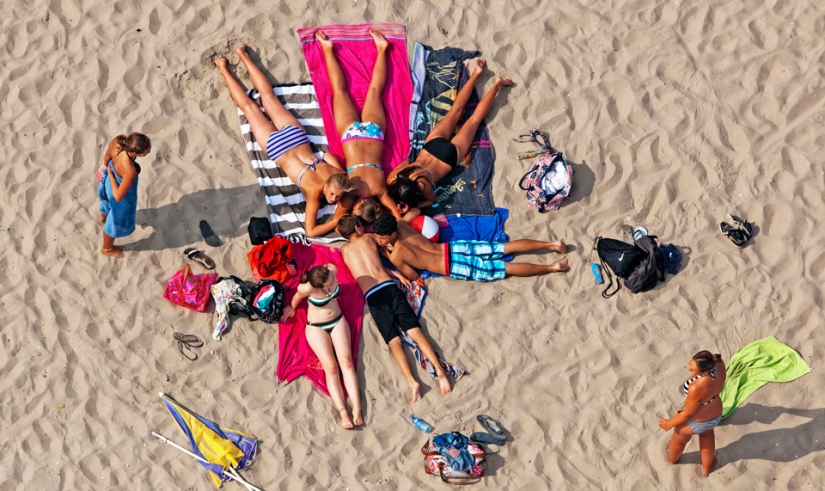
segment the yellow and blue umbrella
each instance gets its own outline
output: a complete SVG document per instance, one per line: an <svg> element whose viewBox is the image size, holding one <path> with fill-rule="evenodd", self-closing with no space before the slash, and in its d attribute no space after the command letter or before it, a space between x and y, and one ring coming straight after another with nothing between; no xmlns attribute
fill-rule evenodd
<svg viewBox="0 0 825 491"><path fill-rule="evenodd" d="M223 429L215 423L193 412L164 393L159 394L165 406L178 424L189 442L193 452L189 452L165 438L154 433L158 438L183 450L197 458L201 464L208 470L216 485L220 486L223 482L232 479L241 481L236 472L249 466L253 461L257 452L257 440L254 436L246 434L236 430Z"/></svg>

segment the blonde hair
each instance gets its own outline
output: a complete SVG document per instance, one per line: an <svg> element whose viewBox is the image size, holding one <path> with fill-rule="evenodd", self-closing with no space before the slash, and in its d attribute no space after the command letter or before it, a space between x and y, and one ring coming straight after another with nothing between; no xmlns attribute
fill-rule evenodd
<svg viewBox="0 0 825 491"><path fill-rule="evenodd" d="M352 184L345 172L339 172L334 174L333 174L327 179L326 184L329 186L334 186L338 188L342 193L347 193L356 190L356 186Z"/></svg>

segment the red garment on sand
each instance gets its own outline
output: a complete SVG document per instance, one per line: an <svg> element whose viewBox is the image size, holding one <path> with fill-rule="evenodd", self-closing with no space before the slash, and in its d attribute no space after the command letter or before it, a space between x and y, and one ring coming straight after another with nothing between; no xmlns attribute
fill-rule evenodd
<svg viewBox="0 0 825 491"><path fill-rule="evenodd" d="M292 244L287 240L281 237L277 236L268 240L263 245L255 246L248 254L248 258L252 272L253 278L258 282L262 279L272 279L284 284L291 275L287 264L292 260Z"/></svg>
<svg viewBox="0 0 825 491"><path fill-rule="evenodd" d="M358 364L358 354L365 301L359 286L344 262L338 249L316 244L308 247L297 243L293 245L292 254L298 266L298 274L286 281L285 305L289 305L295 293L302 274L313 267L332 263L338 267L337 278L340 288L340 294L337 300L350 328L353 362L356 368ZM287 383L302 375L307 378L325 394L329 395L322 365L306 340L305 329L318 329L311 326L307 327L307 303L305 299L299 306L294 316L279 324L279 355L276 376Z"/></svg>
<svg viewBox="0 0 825 491"><path fill-rule="evenodd" d="M374 41L368 30L375 27L391 44L386 53L387 65L387 80L382 95L386 123L383 155L380 163L386 175L409 156L410 150L409 121L410 109L413 93L413 87L406 46L406 30L404 24L378 23L380 24L331 25L298 29L298 34L319 104L330 151L344 163L342 146L333 115L333 95L323 51L315 37L316 31L320 29L334 42L334 52L344 74L348 93L356 110L361 113L365 101L377 55Z"/></svg>

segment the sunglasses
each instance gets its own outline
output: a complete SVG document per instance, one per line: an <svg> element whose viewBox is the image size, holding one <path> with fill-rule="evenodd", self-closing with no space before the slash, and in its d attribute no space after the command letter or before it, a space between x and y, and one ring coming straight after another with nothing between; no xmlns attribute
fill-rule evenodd
<svg viewBox="0 0 825 491"><path fill-rule="evenodd" d="M514 141L523 143L532 142L538 144L541 148L537 150L533 150L524 152L519 152L518 155L519 160L536 157L536 156L544 154L553 154L558 153L557 150L552 147L547 136L540 130L536 129L532 129L529 134L523 134L514 139Z"/></svg>

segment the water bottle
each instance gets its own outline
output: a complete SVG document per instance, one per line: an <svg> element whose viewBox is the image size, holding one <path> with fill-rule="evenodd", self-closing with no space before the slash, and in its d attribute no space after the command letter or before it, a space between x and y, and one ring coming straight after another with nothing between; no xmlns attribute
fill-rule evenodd
<svg viewBox="0 0 825 491"><path fill-rule="evenodd" d="M593 263L591 268L594 276L596 280L599 284L601 284L605 281L603 279L600 265L597 263Z"/></svg>
<svg viewBox="0 0 825 491"><path fill-rule="evenodd" d="M411 422L416 428L425 433L430 433L433 429L433 427L425 421L421 419L411 415L410 414L409 418Z"/></svg>

